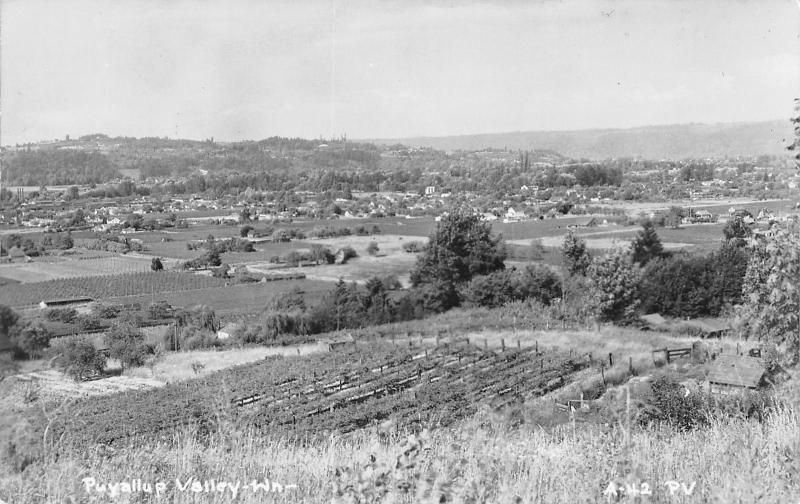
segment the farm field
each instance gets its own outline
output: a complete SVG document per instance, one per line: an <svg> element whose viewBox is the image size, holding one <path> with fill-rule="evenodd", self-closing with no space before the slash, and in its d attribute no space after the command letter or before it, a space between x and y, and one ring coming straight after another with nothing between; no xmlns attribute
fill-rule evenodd
<svg viewBox="0 0 800 504"><path fill-rule="evenodd" d="M23 307L38 304L40 301L76 297L89 297L96 300L106 300L111 298L148 292L152 293L179 292L190 290L226 286L226 280L192 273L164 271L158 272L149 271L116 275L90 276L51 280L41 282L18 284L12 288L0 290L0 303L13 307Z"/></svg>
<svg viewBox="0 0 800 504"><path fill-rule="evenodd" d="M249 364L260 361L267 357L282 356L286 357L307 356L327 351L327 346L317 343L282 346L260 346L241 348L234 348L219 350L201 350L172 352L166 353L158 359L156 363L145 368L135 368L124 371L124 376L146 378L156 380L162 384L197 378L235 366ZM191 366L196 363L203 367L198 372L194 371Z"/></svg>
<svg viewBox="0 0 800 504"><path fill-rule="evenodd" d="M24 283L40 282L59 279L103 275L124 274L150 271L151 262L150 258L139 257L127 255L117 255L98 258L84 258L66 259L54 261L41 261L0 266L0 276L12 279ZM164 266L168 268L172 266L168 261Z"/></svg>
<svg viewBox="0 0 800 504"><path fill-rule="evenodd" d="M669 250L686 249L691 248L697 250L709 251L718 248L724 238L723 229L726 224L718 223L711 224L686 224L677 229L666 227L657 228L656 230L665 248ZM630 243L640 230L641 226L608 226L610 227L577 228L574 233L586 241L587 247L594 249L607 249L612 247L615 243L622 244ZM540 238L542 246L547 248L560 249L567 231L563 229L559 235L545 236ZM507 240L506 243L519 246L530 245L531 239L519 239L515 240Z"/></svg>
<svg viewBox="0 0 800 504"><path fill-rule="evenodd" d="M333 288L333 284L329 282L310 279L294 280L280 280L263 283L254 283L225 286L223 279L212 279L223 283L198 288L170 291L156 291L156 295L144 294L145 290L139 290L140 294L110 297L109 301L116 303L139 303L145 306L154 300L158 301L163 300L175 307L189 307L199 305L206 305L214 309L218 315L250 314L260 313L275 296L298 288L306 293L306 302L313 305L327 292ZM296 267L285 271L297 274Z"/></svg>
<svg viewBox="0 0 800 504"><path fill-rule="evenodd" d="M210 424L220 406L241 427L276 433L317 435L332 431L349 432L390 418L397 424L410 426L425 420L444 426L475 413L478 405L512 400L518 395L537 396L562 385L582 364L557 353L538 353L527 350L500 353L482 350L470 345L444 345L434 348L414 348L375 343L357 343L332 352L300 358L274 358L208 375L203 378L170 384L158 389L114 395L74 403L50 425L55 436L65 436L67 442L84 443L88 440L119 446L144 436L151 440L171 438L171 433L189 423Z"/></svg>

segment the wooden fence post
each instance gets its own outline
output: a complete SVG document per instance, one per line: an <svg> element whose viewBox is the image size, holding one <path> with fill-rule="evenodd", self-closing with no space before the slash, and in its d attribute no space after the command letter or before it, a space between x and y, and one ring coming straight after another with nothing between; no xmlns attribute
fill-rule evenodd
<svg viewBox="0 0 800 504"><path fill-rule="evenodd" d="M634 371L632 363L632 357L633 356L629 357L629 372L632 376L634 373Z"/></svg>
<svg viewBox="0 0 800 504"><path fill-rule="evenodd" d="M488 339L486 338L484 338L484 349L487 350L488 350Z"/></svg>
<svg viewBox="0 0 800 504"><path fill-rule="evenodd" d="M538 350L538 340L536 340L535 343L535 352L538 356L539 351Z"/></svg>
<svg viewBox="0 0 800 504"><path fill-rule="evenodd" d="M505 344L504 339L501 338L501 351L504 352L505 352Z"/></svg>
<svg viewBox="0 0 800 504"><path fill-rule="evenodd" d="M609 367L613 366L613 362L612 353L609 353Z"/></svg>
<svg viewBox="0 0 800 504"><path fill-rule="evenodd" d="M517 339L517 349L520 350L521 348L521 344L519 339Z"/></svg>

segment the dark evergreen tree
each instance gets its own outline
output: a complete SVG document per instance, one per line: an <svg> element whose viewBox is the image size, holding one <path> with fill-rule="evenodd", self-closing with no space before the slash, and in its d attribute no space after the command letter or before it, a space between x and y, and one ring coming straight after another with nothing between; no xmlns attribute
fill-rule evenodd
<svg viewBox="0 0 800 504"><path fill-rule="evenodd" d="M650 260L664 255L664 251L663 246L652 222L648 220L643 223L642 228L638 233L632 243L633 253L633 260L641 266L645 266Z"/></svg>

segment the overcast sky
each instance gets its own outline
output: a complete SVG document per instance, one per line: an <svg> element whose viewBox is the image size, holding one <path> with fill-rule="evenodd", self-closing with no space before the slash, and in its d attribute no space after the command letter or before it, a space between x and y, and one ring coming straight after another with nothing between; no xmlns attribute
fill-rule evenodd
<svg viewBox="0 0 800 504"><path fill-rule="evenodd" d="M228 140L259 139L275 135L313 137L347 134L349 138L411 136L616 127L693 122L725 122L789 118L794 97L800 95L800 11L795 0L468 1L309 1L1 0L0 141L3 145L93 133Z"/></svg>

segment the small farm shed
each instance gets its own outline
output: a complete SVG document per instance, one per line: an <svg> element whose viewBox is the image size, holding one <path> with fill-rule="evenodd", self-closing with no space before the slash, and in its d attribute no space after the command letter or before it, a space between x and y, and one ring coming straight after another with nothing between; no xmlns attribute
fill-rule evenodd
<svg viewBox="0 0 800 504"><path fill-rule="evenodd" d="M229 323L224 326L217 331L217 335L218 339L227 339L233 336L236 331L240 329L240 324Z"/></svg>
<svg viewBox="0 0 800 504"><path fill-rule="evenodd" d="M733 355L719 355L713 363L708 376L709 388L711 392L725 394L748 389L756 389L764 384L766 371L762 360L756 357Z"/></svg>
<svg viewBox="0 0 800 504"><path fill-rule="evenodd" d="M92 302L93 300L92 298L85 297L81 298L71 298L48 300L44 300L39 303L39 308L43 309L50 308L55 308L66 307L85 304Z"/></svg>
<svg viewBox="0 0 800 504"><path fill-rule="evenodd" d="M668 322L659 313L653 313L640 316L639 318L641 322L640 329L645 330L658 330L664 328Z"/></svg>

